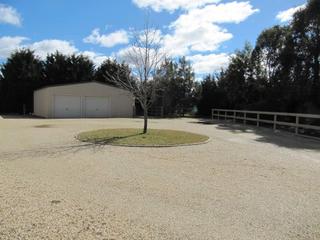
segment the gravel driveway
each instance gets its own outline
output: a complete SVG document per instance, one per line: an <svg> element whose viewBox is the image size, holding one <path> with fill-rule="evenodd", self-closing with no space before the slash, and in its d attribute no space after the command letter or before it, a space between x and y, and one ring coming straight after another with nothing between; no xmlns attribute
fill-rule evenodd
<svg viewBox="0 0 320 240"><path fill-rule="evenodd" d="M95 129L123 127L142 127L142 119L87 119L65 120L19 119L4 117L0 122L0 239L159 239L270 240L301 239L305 240L320 239L320 142L280 133L274 134L269 130L246 129L242 127L220 124L209 124L196 119L155 119L150 121L150 127L182 130L209 135L212 141L204 145L172 148L133 148L102 146L94 146L77 142L74 137L78 132Z"/></svg>

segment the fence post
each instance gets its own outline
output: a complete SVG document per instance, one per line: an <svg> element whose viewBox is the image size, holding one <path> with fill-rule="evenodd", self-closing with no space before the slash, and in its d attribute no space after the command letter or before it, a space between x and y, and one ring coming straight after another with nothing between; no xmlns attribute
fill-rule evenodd
<svg viewBox="0 0 320 240"><path fill-rule="evenodd" d="M246 120L247 113L245 111L244 116L244 124L245 126L247 121Z"/></svg>
<svg viewBox="0 0 320 240"><path fill-rule="evenodd" d="M137 107L133 106L133 110L132 115L133 118L137 116L137 113L136 108Z"/></svg>
<svg viewBox="0 0 320 240"><path fill-rule="evenodd" d="M276 131L276 124L277 120L277 116L275 113L274 118L273 130Z"/></svg>
<svg viewBox="0 0 320 240"><path fill-rule="evenodd" d="M236 111L234 109L233 119L233 123L237 122L236 121Z"/></svg>
<svg viewBox="0 0 320 240"><path fill-rule="evenodd" d="M299 116L296 116L296 120L295 133L297 136L299 133Z"/></svg>
<svg viewBox="0 0 320 240"><path fill-rule="evenodd" d="M260 124L260 114L258 112L257 117L257 122L256 123L258 128Z"/></svg>

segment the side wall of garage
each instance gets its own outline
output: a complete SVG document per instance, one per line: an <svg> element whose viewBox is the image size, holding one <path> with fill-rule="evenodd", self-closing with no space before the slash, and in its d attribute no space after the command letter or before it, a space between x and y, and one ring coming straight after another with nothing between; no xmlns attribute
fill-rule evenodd
<svg viewBox="0 0 320 240"><path fill-rule="evenodd" d="M46 118L50 117L51 105L50 107L51 102L49 97L48 94L48 89L41 89L34 92L34 114L37 116Z"/></svg>

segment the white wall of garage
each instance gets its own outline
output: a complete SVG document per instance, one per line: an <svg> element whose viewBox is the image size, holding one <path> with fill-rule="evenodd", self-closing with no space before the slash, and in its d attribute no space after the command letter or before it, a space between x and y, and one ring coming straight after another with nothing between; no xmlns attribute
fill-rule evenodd
<svg viewBox="0 0 320 240"><path fill-rule="evenodd" d="M34 92L34 115L47 118L75 118L98 117L132 117L134 108L134 97L130 92L108 85L96 82L89 82L87 83L81 83L64 85L47 87Z"/></svg>

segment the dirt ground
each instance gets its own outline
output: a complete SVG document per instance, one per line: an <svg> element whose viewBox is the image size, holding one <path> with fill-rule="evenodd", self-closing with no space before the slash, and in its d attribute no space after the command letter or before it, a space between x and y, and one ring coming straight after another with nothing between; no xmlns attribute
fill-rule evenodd
<svg viewBox="0 0 320 240"><path fill-rule="evenodd" d="M320 142L282 133L275 134L268 129L264 130L220 123L211 124L197 119L155 119L150 121L150 127L155 128L182 130L208 135L212 140L207 144L194 146L170 148L133 148L89 145L77 142L74 137L77 133L92 129L127 127L142 127L142 119L86 119L62 120L24 119L4 116L0 121L0 239L158 239L269 240L297 239L302 240L320 239Z"/></svg>

